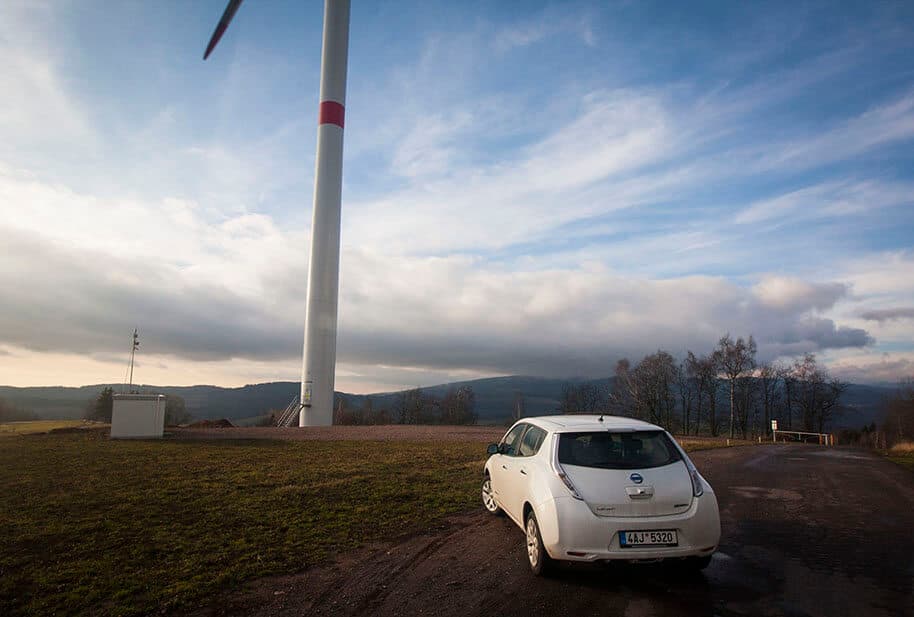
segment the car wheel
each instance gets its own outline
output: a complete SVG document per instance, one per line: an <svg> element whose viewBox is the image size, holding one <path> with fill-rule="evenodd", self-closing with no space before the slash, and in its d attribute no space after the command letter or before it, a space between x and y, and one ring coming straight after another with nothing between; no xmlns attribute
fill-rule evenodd
<svg viewBox="0 0 914 617"><path fill-rule="evenodd" d="M483 504L486 510L493 515L497 515L501 513L501 509L497 504L492 493L491 480L487 474L482 485L482 498Z"/></svg>
<svg viewBox="0 0 914 617"><path fill-rule="evenodd" d="M552 569L553 561L544 548L535 514L531 511L527 517L525 526L526 536L526 546L529 564L534 575L540 576L546 574Z"/></svg>

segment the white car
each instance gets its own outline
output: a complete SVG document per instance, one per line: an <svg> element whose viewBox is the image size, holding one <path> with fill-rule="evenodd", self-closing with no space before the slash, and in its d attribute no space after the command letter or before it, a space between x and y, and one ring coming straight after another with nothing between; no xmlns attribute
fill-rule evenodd
<svg viewBox="0 0 914 617"><path fill-rule="evenodd" d="M708 566L721 534L718 504L714 492L679 445L663 428L638 420L604 415L565 415L527 418L513 424L499 444L489 445L482 491L483 506L493 515L502 511L525 531L528 560L535 575L546 572L555 560L592 562L614 560L647 561L674 559L697 570Z"/></svg>

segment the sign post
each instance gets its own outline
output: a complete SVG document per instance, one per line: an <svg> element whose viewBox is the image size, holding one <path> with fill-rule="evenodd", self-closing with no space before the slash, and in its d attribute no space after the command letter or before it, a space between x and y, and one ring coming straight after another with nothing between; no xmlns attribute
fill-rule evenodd
<svg viewBox="0 0 914 617"><path fill-rule="evenodd" d="M772 418L771 423L771 427L773 438L773 442L776 442L776 434L778 427L778 421Z"/></svg>

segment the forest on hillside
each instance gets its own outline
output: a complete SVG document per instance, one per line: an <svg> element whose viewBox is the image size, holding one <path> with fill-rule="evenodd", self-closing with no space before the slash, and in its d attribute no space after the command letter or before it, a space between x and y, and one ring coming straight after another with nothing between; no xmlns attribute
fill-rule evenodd
<svg viewBox="0 0 914 617"><path fill-rule="evenodd" d="M565 382L553 413L606 413L640 418L681 434L743 437L770 435L772 419L779 420L779 429L821 432L828 430L841 408L841 399L849 384L834 377L810 353L790 364L757 362L757 346L753 336L733 338L728 334L720 338L716 347L705 355L697 355L690 350L680 362L664 349L647 355L635 364L623 357L616 365L613 379ZM472 387L450 388L441 398L419 388L400 393L386 406L376 408L371 398L363 399L361 407L355 407L342 396L337 396L335 422L341 424L374 424L394 422L408 424L467 424L476 422L475 397ZM525 394L519 391L514 396L511 418L515 420L527 415Z"/></svg>

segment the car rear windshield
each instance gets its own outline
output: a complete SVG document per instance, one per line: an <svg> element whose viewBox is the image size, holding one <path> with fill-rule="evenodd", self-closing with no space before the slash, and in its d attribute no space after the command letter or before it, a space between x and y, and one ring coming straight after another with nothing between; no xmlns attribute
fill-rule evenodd
<svg viewBox="0 0 914 617"><path fill-rule="evenodd" d="M640 469L664 466L682 460L679 451L663 431L652 430L648 431L616 432L605 431L564 433L560 434L558 453L559 462L564 465L612 469Z"/></svg>

